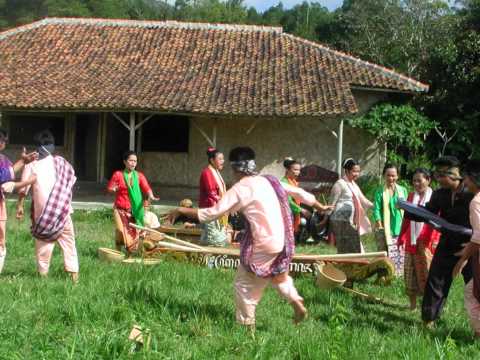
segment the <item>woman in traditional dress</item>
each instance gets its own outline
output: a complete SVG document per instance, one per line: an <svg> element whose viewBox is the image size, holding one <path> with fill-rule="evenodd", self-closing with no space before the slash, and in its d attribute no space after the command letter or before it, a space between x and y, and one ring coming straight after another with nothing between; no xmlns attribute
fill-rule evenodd
<svg viewBox="0 0 480 360"><path fill-rule="evenodd" d="M240 262L235 280L236 319L242 325L255 326L255 312L257 304L261 300L264 289L270 284L292 305L295 315L293 319L297 322L303 320L307 313L302 299L294 286L292 278L288 274L289 267L294 251L294 241L291 211L288 202L289 195L321 211L331 208L318 203L314 196L297 187L293 187L287 184L282 186L277 178L270 176L260 176L256 174L255 153L250 147L240 147L234 149L230 152L229 159L236 182L213 207L201 209L183 208L178 208L171 213L172 220L181 215L188 216L203 223L218 219L231 212L240 212L246 219L246 229L241 239Z"/></svg>
<svg viewBox="0 0 480 360"><path fill-rule="evenodd" d="M286 171L284 176L281 180L282 183L288 184L294 187L299 187L297 180L300 174L301 168L301 164L297 161L291 158L286 158L283 163L283 165ZM291 212L292 210L294 231L295 235L297 235L300 229L301 221L301 217L309 218L311 214L308 210L301 207L301 203L297 200L291 196L288 197Z"/></svg>
<svg viewBox="0 0 480 360"><path fill-rule="evenodd" d="M224 157L223 153L213 147L209 147L206 152L208 160L208 164L203 170L200 177L199 190L199 208L208 208L216 205L226 192L226 185L220 173L223 169L224 165ZM200 243L204 245L217 246L225 246L227 242L228 213L217 220L212 221L208 223L202 224L202 231Z"/></svg>
<svg viewBox="0 0 480 360"><path fill-rule="evenodd" d="M334 237L338 253L361 253L365 251L361 242L360 236L371 232L371 225L367 215L367 209L372 207L373 205L364 195L356 183L360 175L361 169L359 163L352 158L348 158L343 162L344 176L336 182L332 188L329 201L330 205L334 206L334 210L330 216L330 230Z"/></svg>
<svg viewBox="0 0 480 360"><path fill-rule="evenodd" d="M24 165L32 161L37 157L37 153L26 154L25 147L18 162L12 163L8 157L2 153L5 149L8 142L8 134L4 129L0 129L0 206L0 274L1 274L4 266L6 255L6 230L7 214L5 193L10 193L15 189L23 186L23 183L15 182L15 173L23 169Z"/></svg>
<svg viewBox="0 0 480 360"><path fill-rule="evenodd" d="M404 248L405 255L404 266L404 277L406 293L410 301L410 309L415 310L417 297L423 295L430 266L436 246L440 237L440 233L427 224L404 219L397 244L400 248ZM414 171L413 180L414 191L409 193L407 201L417 205L423 206L430 201L432 190L430 187L431 177L429 170L423 168L419 168Z"/></svg>
<svg viewBox="0 0 480 360"><path fill-rule="evenodd" d="M467 165L465 171L465 178L464 182L468 189L474 196L469 205L469 217L472 228L472 234L469 244L468 242L461 252L455 255L461 256L453 270L453 277L456 277L462 270L471 257L471 265L473 274L473 278L466 283L464 290L464 305L470 321L471 327L473 328L476 340L480 339L480 160L471 160Z"/></svg>
<svg viewBox="0 0 480 360"><path fill-rule="evenodd" d="M389 257L395 265L395 270L398 277L403 274L403 267L404 255L401 249L397 245L397 240L401 229L403 218L403 211L396 206L399 199L407 199L407 190L402 186L397 184L398 178L398 170L396 166L391 164L386 164L383 171L384 185L376 189L374 197L374 203L373 216L376 223L375 239L376 237L378 251L387 251Z"/></svg>
<svg viewBox="0 0 480 360"><path fill-rule="evenodd" d="M124 171L115 171L107 186L107 190L111 193L115 195L114 207L113 211L116 228L116 232L115 241L117 250L124 248L128 254L134 253L138 250L139 242L139 231L128 224L133 223L144 226L144 210L143 195L146 195L149 201L160 200L154 194L146 178L143 173L136 171L137 161L137 155L134 151L129 151L124 154L123 159L125 167Z"/></svg>

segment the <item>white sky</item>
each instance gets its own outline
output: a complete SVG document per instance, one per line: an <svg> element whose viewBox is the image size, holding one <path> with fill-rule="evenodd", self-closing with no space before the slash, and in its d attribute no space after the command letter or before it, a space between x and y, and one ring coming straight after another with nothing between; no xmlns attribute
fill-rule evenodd
<svg viewBox="0 0 480 360"><path fill-rule="evenodd" d="M276 5L281 1L279 0L245 0L244 3L247 7L253 6L260 11L264 11L272 6ZM323 6L327 7L329 10L333 10L342 5L343 0L315 0L309 2L316 2ZM290 8L294 6L303 2L305 0L282 0L282 2L285 8Z"/></svg>

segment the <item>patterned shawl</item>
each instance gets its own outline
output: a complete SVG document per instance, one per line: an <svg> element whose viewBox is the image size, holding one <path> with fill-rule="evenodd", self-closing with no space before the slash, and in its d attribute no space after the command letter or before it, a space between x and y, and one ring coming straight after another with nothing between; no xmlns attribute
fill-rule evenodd
<svg viewBox="0 0 480 360"><path fill-rule="evenodd" d="M56 241L63 230L68 216L70 212L72 195L72 190L75 183L76 179L73 167L63 158L55 155L54 159L56 175L56 181L38 220L36 222L33 215L33 209L36 204L32 204L32 221L31 234L37 239L45 241Z"/></svg>
<svg viewBox="0 0 480 360"><path fill-rule="evenodd" d="M285 239L284 247L282 251L268 267L259 267L258 265L251 263L253 252L253 236L248 222L245 223L245 228L240 240L240 259L241 263L248 271L253 272L256 276L264 278L275 276L288 271L290 263L294 254L295 245L291 212L288 200L288 196L285 190L282 186L277 178L269 175L263 176L268 180L274 189L279 201L284 225Z"/></svg>

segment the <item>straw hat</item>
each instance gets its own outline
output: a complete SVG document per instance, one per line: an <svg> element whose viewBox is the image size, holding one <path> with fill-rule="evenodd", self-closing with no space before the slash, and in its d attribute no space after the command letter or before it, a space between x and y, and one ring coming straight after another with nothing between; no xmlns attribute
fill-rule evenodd
<svg viewBox="0 0 480 360"><path fill-rule="evenodd" d="M330 289L341 286L346 282L347 278L344 272L338 269L331 264L326 264L322 262L322 263L313 264L316 271L316 280L315 282L318 287L322 289Z"/></svg>

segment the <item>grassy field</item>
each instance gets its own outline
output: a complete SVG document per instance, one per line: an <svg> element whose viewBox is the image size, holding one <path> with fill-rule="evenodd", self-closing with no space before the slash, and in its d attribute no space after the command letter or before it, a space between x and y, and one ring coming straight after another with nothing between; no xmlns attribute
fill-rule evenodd
<svg viewBox="0 0 480 360"><path fill-rule="evenodd" d="M106 264L98 261L96 251L99 246L110 246L113 229L109 212L77 212L74 217L81 268L80 284L73 286L63 272L60 253L56 249L49 279L41 279L36 276L34 260L34 245L29 233L27 222L19 223L11 217L8 227L8 257L4 271L0 278L0 359L387 359L474 359L480 357L480 347L473 339L463 308L462 281L456 281L442 319L435 330L427 331L422 328L418 313L406 310L407 302L400 279L386 289L367 284L358 285L358 289L380 296L403 306L389 306L367 303L341 291L326 292L315 288L312 277L302 277L295 280L309 310L309 319L297 327L291 324L291 308L269 288L258 308L256 335L253 336L235 323L232 290L233 272L229 270L212 270L191 265L165 261L157 266ZM149 328L153 337L150 350L131 353L131 343L126 339L134 323Z"/></svg>

